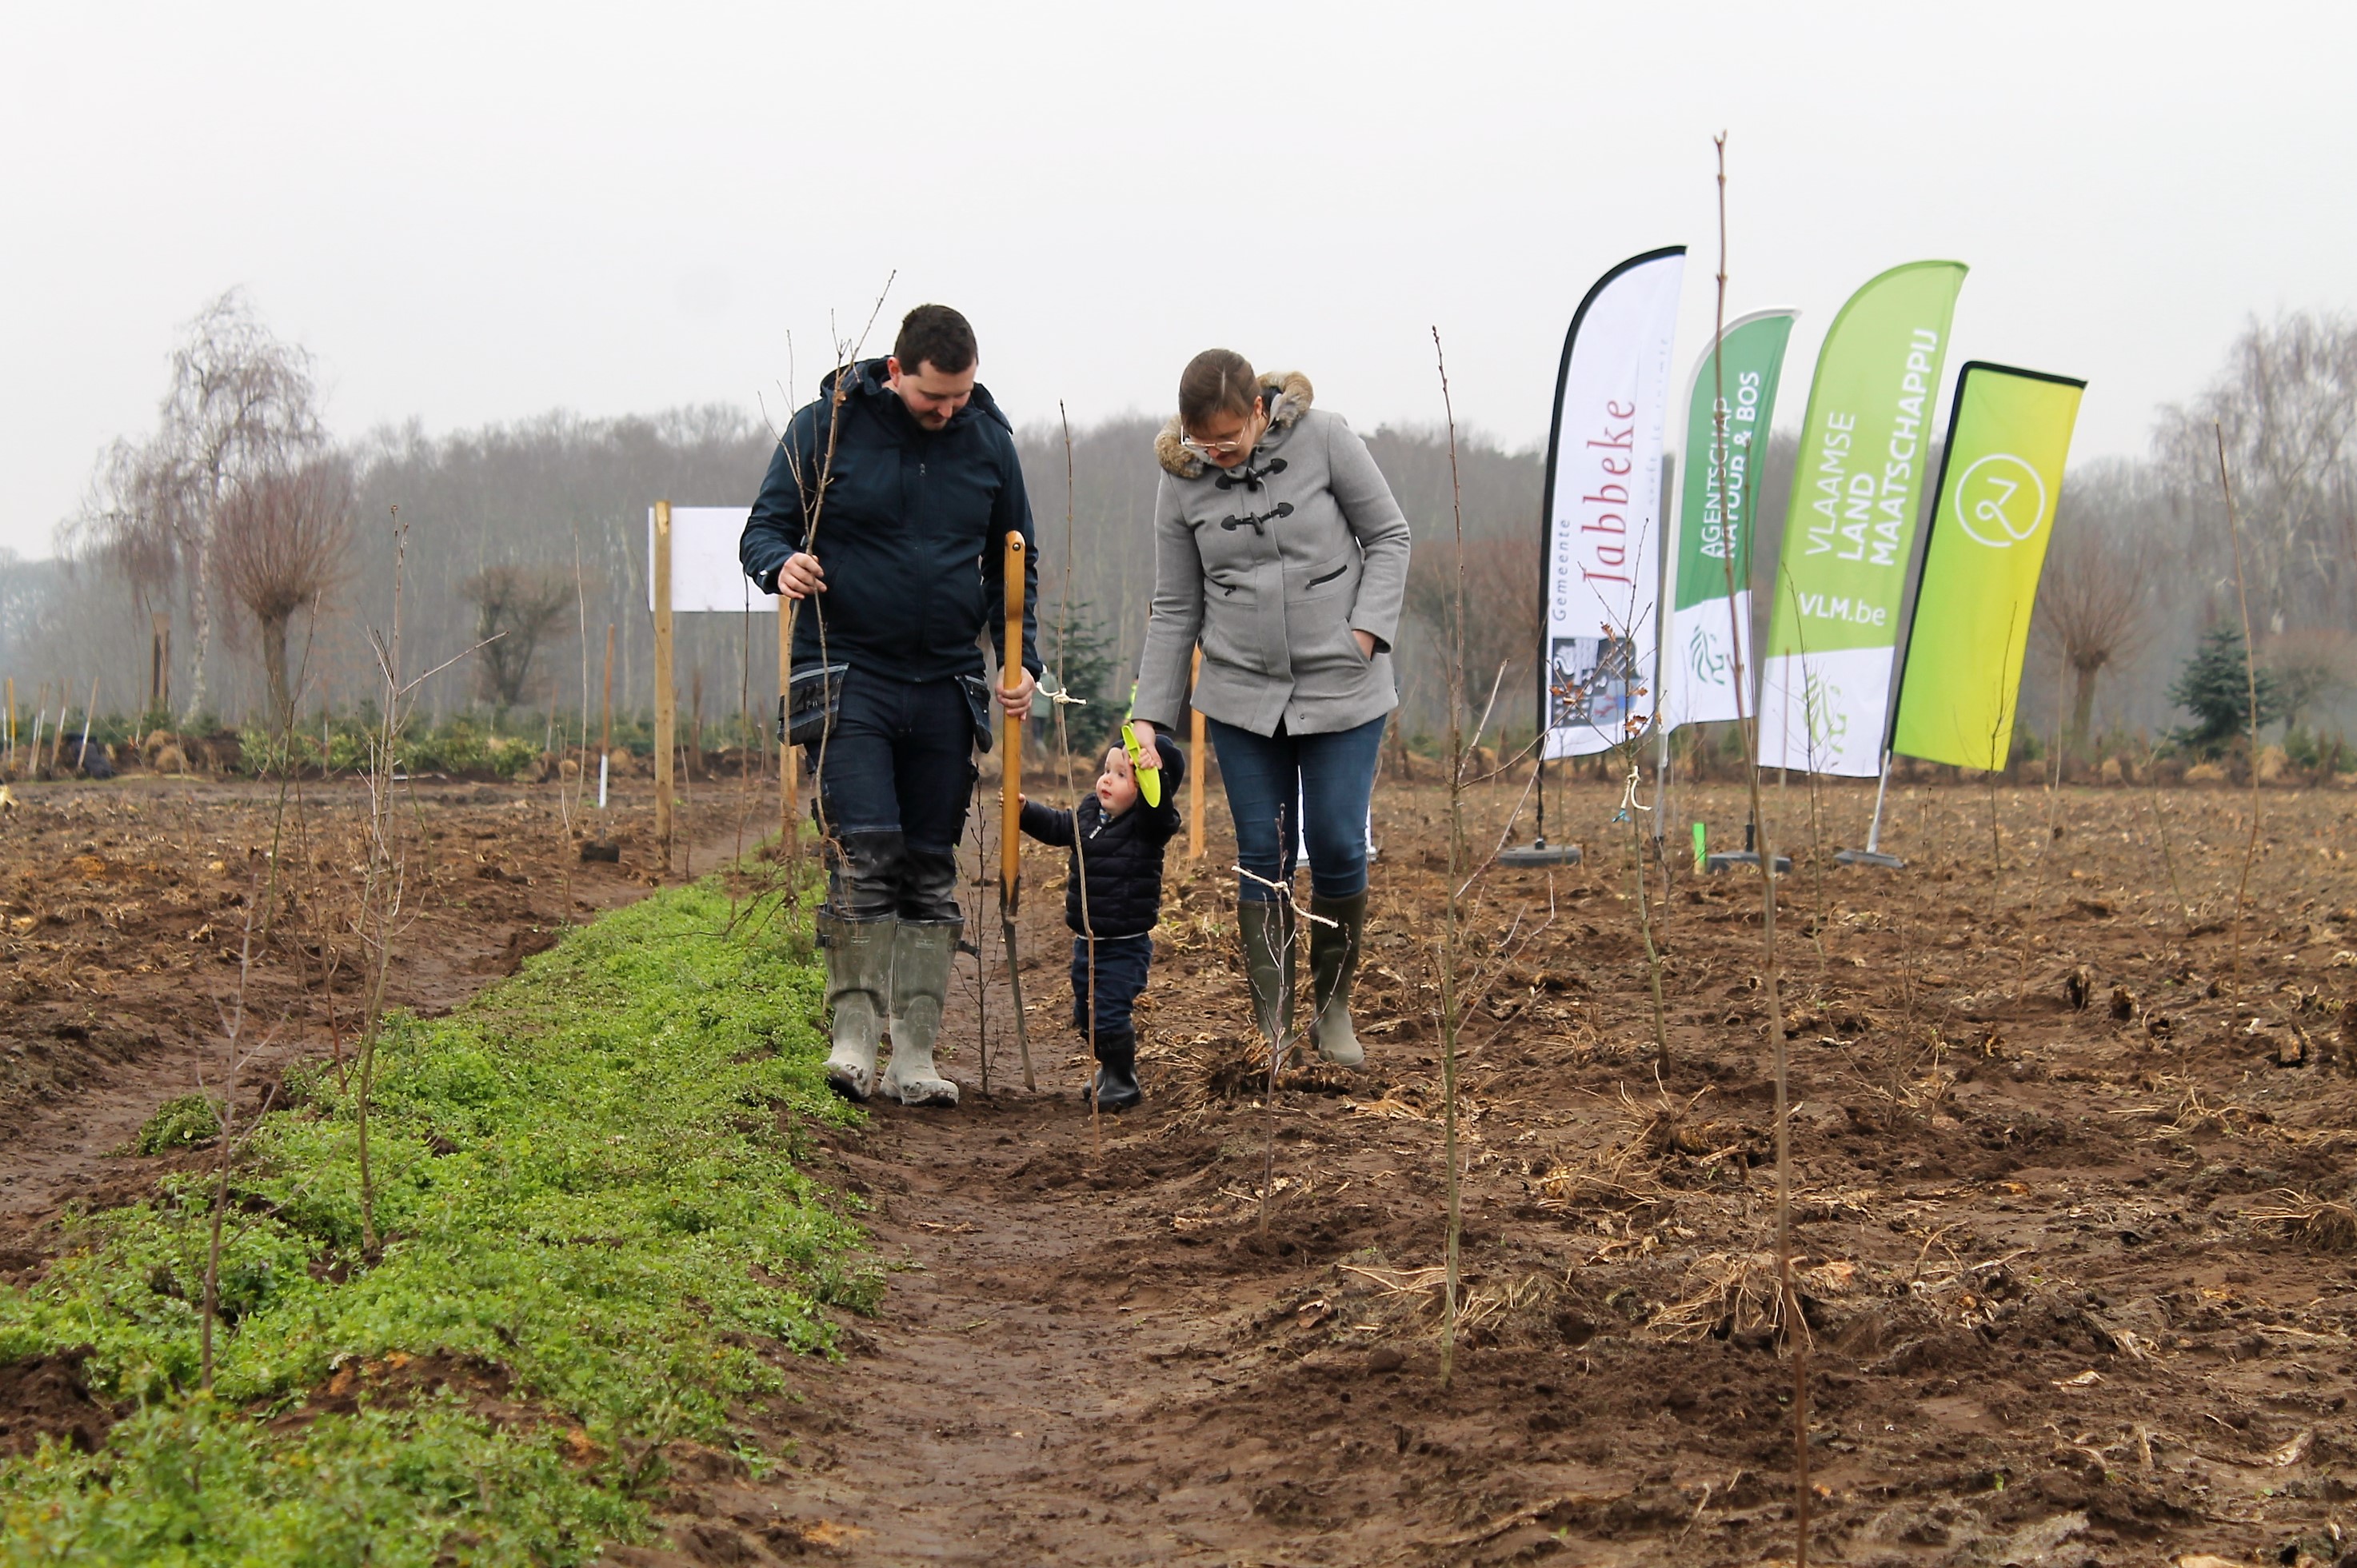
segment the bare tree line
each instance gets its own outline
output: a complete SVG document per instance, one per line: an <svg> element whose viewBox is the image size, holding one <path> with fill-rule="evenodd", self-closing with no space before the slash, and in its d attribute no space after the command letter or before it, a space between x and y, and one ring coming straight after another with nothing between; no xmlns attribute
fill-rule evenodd
<svg viewBox="0 0 2357 1568"><path fill-rule="evenodd" d="M772 435L749 412L717 405L604 421L561 413L434 438L414 424L338 446L324 430L308 354L273 337L234 293L200 313L169 363L155 430L114 442L98 459L88 506L60 532L59 562L0 561L0 672L61 694L100 679L102 711L136 712L148 704L148 619L160 611L172 624L173 718L248 723L357 704L371 687L364 628L390 591L394 509L409 532L408 628L427 668L500 632L485 657L436 679L420 704L436 718L480 704L499 718L596 708L607 624L615 627L617 711L651 705L645 511L657 497L686 504L736 504L758 488ZM2250 326L2199 397L2158 412L2151 456L2081 463L2064 488L2021 696L2025 729L2086 751L2108 735L2162 734L2180 721L2165 693L2203 629L2225 611L2232 577L2217 498L2214 425L2223 432L2244 503L2261 656L2276 671L2293 723L2345 725L2357 660L2357 328L2337 317L2293 316ZM1536 639L1542 454L1459 434L1456 492L1440 430L1386 425L1365 437L1415 530L1419 552L1397 659L1408 735L1446 728L1456 586L1463 565L1468 700L1483 703L1503 670L1500 714L1521 727ZM1073 433L1071 620L1102 635L1118 671L1133 664L1150 607L1156 417L1130 414ZM682 617L677 660L684 722L724 726L773 706L775 621L767 616ZM1788 435L1770 443L1752 573L1764 617L1794 453ZM1061 510L1067 473L1061 430L1035 423L1017 435L1035 510Z"/></svg>

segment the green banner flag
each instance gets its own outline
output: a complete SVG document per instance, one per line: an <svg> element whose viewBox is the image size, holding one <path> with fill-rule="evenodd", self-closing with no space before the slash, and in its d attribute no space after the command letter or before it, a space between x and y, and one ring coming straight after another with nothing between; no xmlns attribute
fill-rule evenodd
<svg viewBox="0 0 2357 1568"><path fill-rule="evenodd" d="M2026 640L2084 381L1973 361L1959 372L1936 506L1933 511L1899 694L1892 750L1910 757L1984 769L2003 768L2009 752Z"/></svg>
<svg viewBox="0 0 2357 1568"><path fill-rule="evenodd" d="M1849 299L1828 330L1812 382L1773 595L1760 696L1760 763L1856 778L1878 772L1905 585L1930 454L1932 425L1954 303L1967 269L1960 263L1939 261L1902 264L1870 280Z"/></svg>
<svg viewBox="0 0 2357 1568"><path fill-rule="evenodd" d="M1782 360L1796 312L1785 309L1751 313L1728 325L1719 340L1716 370L1710 348L1697 357L1686 400L1687 424L1677 472L1681 495L1671 551L1656 704L1664 734L1687 724L1738 719L1737 675L1756 679L1751 638L1750 547ZM1726 416L1723 456L1713 450L1721 435L1715 413L1722 391ZM1748 689L1739 706L1747 713L1753 705Z"/></svg>

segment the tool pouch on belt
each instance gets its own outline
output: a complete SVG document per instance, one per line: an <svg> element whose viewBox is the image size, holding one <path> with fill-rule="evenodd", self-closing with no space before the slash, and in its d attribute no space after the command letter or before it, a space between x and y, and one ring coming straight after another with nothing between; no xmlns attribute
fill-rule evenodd
<svg viewBox="0 0 2357 1568"><path fill-rule="evenodd" d="M976 743L980 750L986 753L993 749L996 726L993 720L988 683L983 676L959 675L957 679L968 706Z"/></svg>
<svg viewBox="0 0 2357 1568"><path fill-rule="evenodd" d="M780 740L795 746L819 744L830 733L840 708L843 679L850 667L845 662L797 669L791 674L787 694L780 699Z"/></svg>

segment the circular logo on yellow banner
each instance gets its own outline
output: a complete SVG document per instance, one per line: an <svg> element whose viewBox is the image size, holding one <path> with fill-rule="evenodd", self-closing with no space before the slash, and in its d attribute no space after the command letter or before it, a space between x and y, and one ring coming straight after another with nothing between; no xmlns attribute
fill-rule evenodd
<svg viewBox="0 0 2357 1568"><path fill-rule="evenodd" d="M1993 453L1978 458L1966 468L1955 486L1953 505L1957 522L1975 542L1993 548L2005 549L2031 539L2047 518L2048 499L2042 478L2029 464L2009 453Z"/></svg>

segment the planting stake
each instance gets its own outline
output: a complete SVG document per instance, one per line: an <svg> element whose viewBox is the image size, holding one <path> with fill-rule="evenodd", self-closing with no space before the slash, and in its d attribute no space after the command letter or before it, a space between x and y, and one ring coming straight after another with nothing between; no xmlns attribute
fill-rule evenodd
<svg viewBox="0 0 2357 1568"><path fill-rule="evenodd" d="M1203 852L1204 803L1202 787L1203 758L1205 747L1205 719L1200 710L1192 706L1194 685L1199 683L1202 660L1202 651L1200 643L1194 650L1190 685L1190 738L1195 762L1189 773L1189 859L1200 859Z"/></svg>
<svg viewBox="0 0 2357 1568"><path fill-rule="evenodd" d="M1013 1004L1018 1050L1026 1090L1036 1092L1036 1080L1028 1046L1028 1032L1017 958L1017 915L1019 904L1020 810L1022 722L1009 715L1005 720L1005 753L1002 776L1002 820L1000 913ZM1002 688L1010 692L1020 686L1025 583L1025 545L1020 532L1011 531L1006 535L1004 556L1005 596L1005 632L1001 668Z"/></svg>

